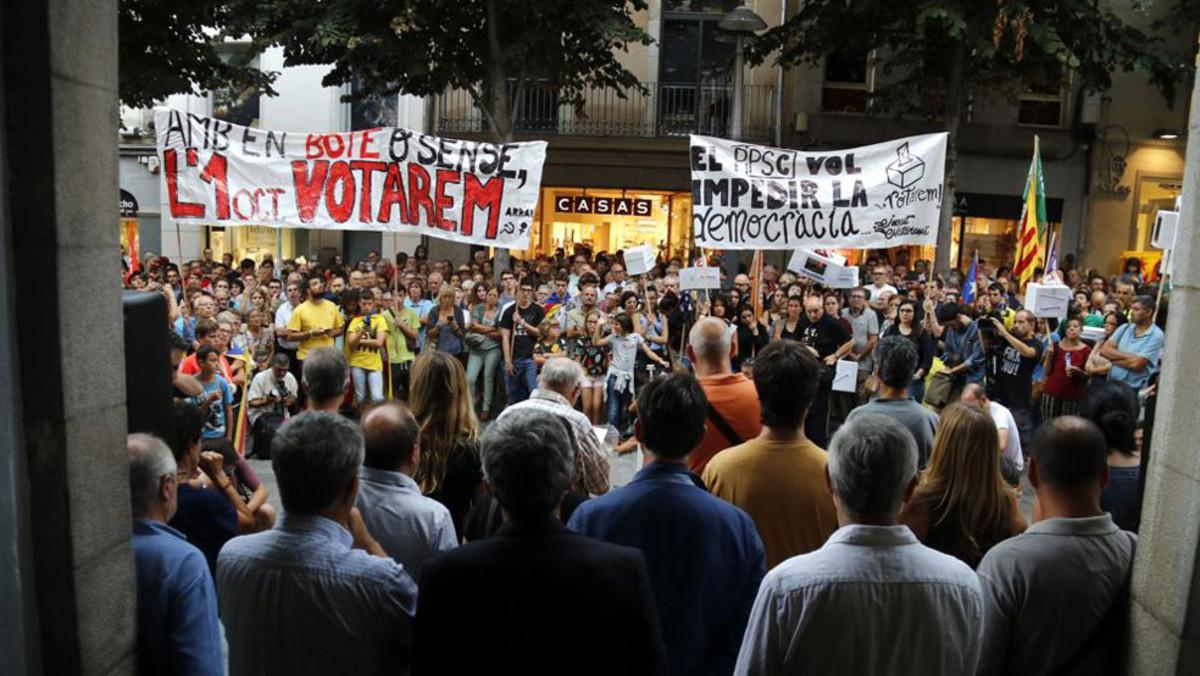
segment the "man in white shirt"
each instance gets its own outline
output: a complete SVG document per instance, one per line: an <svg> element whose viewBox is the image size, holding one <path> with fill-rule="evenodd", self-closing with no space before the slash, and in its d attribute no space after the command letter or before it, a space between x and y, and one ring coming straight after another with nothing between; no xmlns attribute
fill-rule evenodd
<svg viewBox="0 0 1200 676"><path fill-rule="evenodd" d="M833 498L840 527L820 550L788 559L769 572L760 587L739 654L735 674L923 674L973 674L981 646L983 603L979 579L965 563L922 545L907 527L895 524L901 504L910 497L917 484L917 448L911 434L897 422L883 415L867 414L846 422L832 439L828 451L825 482Z"/></svg>
<svg viewBox="0 0 1200 676"><path fill-rule="evenodd" d="M964 387L961 397L962 401L980 406L989 412L997 426L1002 454L1002 473L1010 485L1019 486L1021 473L1024 469L1024 457L1016 421L1009 409L1003 405L989 399L983 386L975 382Z"/></svg>
<svg viewBox="0 0 1200 676"><path fill-rule="evenodd" d="M886 302L886 296L882 296L886 292L892 295L896 295L898 291L895 286L891 285L888 280L888 269L881 265L876 267L872 271L872 276L873 284L869 286L865 287L871 307L882 310Z"/></svg>
<svg viewBox="0 0 1200 676"><path fill-rule="evenodd" d="M298 279L289 279L285 288L287 300L277 307L274 320L279 352L287 355L290 361L289 370L298 381L301 376L301 366L297 356L297 351L300 345L299 341L286 340L282 337L288 334L287 327L295 308L303 301L303 290L302 281Z"/></svg>
<svg viewBox="0 0 1200 676"><path fill-rule="evenodd" d="M364 462L359 471L360 486L357 503L368 529L391 558L402 565L412 578L418 582L425 562L436 555L456 547L458 540L452 518L447 508L436 500L423 496L417 483L411 478L419 459L419 426L408 408L400 402L389 402L372 409L363 416L361 424L365 446Z"/></svg>

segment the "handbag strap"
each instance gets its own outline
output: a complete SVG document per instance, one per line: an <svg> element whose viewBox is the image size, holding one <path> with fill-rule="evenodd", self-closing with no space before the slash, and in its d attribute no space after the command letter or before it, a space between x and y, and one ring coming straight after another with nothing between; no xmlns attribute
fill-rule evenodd
<svg viewBox="0 0 1200 676"><path fill-rule="evenodd" d="M709 403L707 410L707 416L727 439L734 446L744 443L743 438L739 435L735 431L721 414Z"/></svg>

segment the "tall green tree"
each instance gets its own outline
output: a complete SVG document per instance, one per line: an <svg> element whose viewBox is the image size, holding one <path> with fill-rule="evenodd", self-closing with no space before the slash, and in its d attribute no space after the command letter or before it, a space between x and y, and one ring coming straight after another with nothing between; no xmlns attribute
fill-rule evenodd
<svg viewBox="0 0 1200 676"><path fill-rule="evenodd" d="M263 71L249 63L255 49L244 50L241 54L222 53L218 48L218 34L229 22L234 9L228 0L121 0L119 7L119 38L118 47L119 93L122 102L132 107L148 107L170 95L212 90L222 87L240 89L255 87L268 94L275 94L270 86L276 74Z"/></svg>
<svg viewBox="0 0 1200 676"><path fill-rule="evenodd" d="M946 185L939 227L935 269L948 270L959 129L971 97L1004 96L1014 98L1023 91L1050 82L1066 82L1068 73L1081 92L1107 90L1114 72L1143 72L1171 104L1178 84L1189 70L1189 57L1168 51L1159 35L1147 33L1126 23L1105 0L888 0L807 0L787 22L763 35L752 46L752 58L762 61L773 56L783 65L818 64L827 53L864 55L875 53L880 74L871 101L871 109L881 114L920 114L942 117L949 137L946 165ZM1144 3L1134 1L1134 11L1142 11Z"/></svg>
<svg viewBox="0 0 1200 676"><path fill-rule="evenodd" d="M494 141L506 141L512 138L514 111L527 87L538 86L556 93L559 103L580 104L588 87L638 87L638 79L619 61L619 53L635 43L648 44L652 39L635 24L633 12L646 8L645 0L381 0L372 3L359 0L231 0L236 19L226 26L230 34L247 34L259 41L283 46L286 65L333 65L323 82L327 87L356 83L354 96L405 94L421 96L440 94L450 87L467 91L485 117Z"/></svg>

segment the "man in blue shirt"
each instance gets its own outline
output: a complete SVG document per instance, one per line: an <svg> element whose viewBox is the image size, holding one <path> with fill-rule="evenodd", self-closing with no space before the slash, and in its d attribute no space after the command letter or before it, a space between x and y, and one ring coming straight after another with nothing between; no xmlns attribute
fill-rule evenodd
<svg viewBox="0 0 1200 676"><path fill-rule="evenodd" d="M1155 298L1142 294L1131 304L1129 312L1131 321L1117 328L1101 349L1101 355L1113 363L1108 376L1109 380L1125 383L1136 390L1146 387L1158 370L1164 342L1164 332L1154 324Z"/></svg>
<svg viewBox="0 0 1200 676"><path fill-rule="evenodd" d="M635 433L649 462L626 487L582 504L573 514L567 526L587 536L640 549L645 556L660 617L670 674L731 674L758 586L765 573L764 548L753 521L742 510L709 494L699 478L687 470L687 456L703 437L709 404L699 384L692 375L677 374L650 382L639 392Z"/></svg>
<svg viewBox="0 0 1200 676"><path fill-rule="evenodd" d="M162 440L147 434L132 434L127 441L133 521L133 548L137 589L139 674L178 674L223 675L224 671L215 590L204 556L184 535L166 524L175 514L177 503L177 466L171 451Z"/></svg>
<svg viewBox="0 0 1200 676"><path fill-rule="evenodd" d="M364 440L356 424L333 412L306 412L287 420L273 439L271 460L284 512L272 530L231 539L221 550L217 567L218 602L229 645L230 676L286 674L375 674L408 673L411 648L411 619L416 609L417 587L402 566L391 559L371 535L355 505L359 486L358 471L364 457Z"/></svg>

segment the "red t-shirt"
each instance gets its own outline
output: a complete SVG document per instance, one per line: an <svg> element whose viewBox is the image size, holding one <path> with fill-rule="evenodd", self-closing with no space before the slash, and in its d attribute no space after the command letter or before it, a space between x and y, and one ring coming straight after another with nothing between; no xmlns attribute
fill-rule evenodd
<svg viewBox="0 0 1200 676"><path fill-rule="evenodd" d="M200 374L200 369L198 365L197 353L193 353L187 356L180 364L179 372L185 375L190 375L194 376ZM226 381L232 385L233 383L231 367L225 355L219 355L221 372Z"/></svg>
<svg viewBox="0 0 1200 676"><path fill-rule="evenodd" d="M1072 351L1065 350L1056 343L1051 349L1050 369L1046 375L1045 392L1058 399L1069 401L1080 401L1083 397L1088 378L1081 373L1070 377L1066 372L1066 360L1069 354L1072 367L1083 369L1089 357L1091 348L1085 344L1082 348Z"/></svg>

